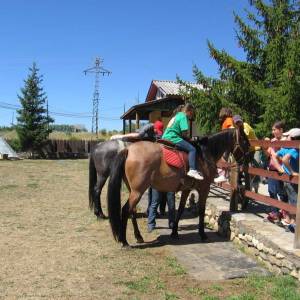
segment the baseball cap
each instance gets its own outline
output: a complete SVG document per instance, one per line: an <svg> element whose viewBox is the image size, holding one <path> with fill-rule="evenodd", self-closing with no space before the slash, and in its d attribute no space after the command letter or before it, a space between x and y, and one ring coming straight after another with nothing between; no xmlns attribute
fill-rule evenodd
<svg viewBox="0 0 300 300"><path fill-rule="evenodd" d="M233 118L233 122L235 123L239 122L243 122L243 121L240 115L234 115Z"/></svg>
<svg viewBox="0 0 300 300"><path fill-rule="evenodd" d="M283 136L289 136L293 138L296 137L300 136L300 128L294 128L292 129L291 129L288 131L284 133L283 132Z"/></svg>

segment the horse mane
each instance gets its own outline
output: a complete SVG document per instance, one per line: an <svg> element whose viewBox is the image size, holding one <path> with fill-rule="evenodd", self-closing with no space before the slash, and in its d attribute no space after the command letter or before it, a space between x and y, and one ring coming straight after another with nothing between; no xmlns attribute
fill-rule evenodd
<svg viewBox="0 0 300 300"><path fill-rule="evenodd" d="M208 150L211 155L215 158L217 158L224 153L227 149L226 149L231 143L233 136L234 129L225 129L220 132L207 136L197 138L195 144L197 151L201 153L205 153L205 150Z"/></svg>

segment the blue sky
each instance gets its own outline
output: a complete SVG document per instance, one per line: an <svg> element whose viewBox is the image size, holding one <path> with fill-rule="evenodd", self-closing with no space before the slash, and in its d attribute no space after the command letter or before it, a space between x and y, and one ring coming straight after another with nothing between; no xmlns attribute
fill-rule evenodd
<svg viewBox="0 0 300 300"><path fill-rule="evenodd" d="M143 103L152 79L175 80L177 73L182 79L193 81L192 68L194 63L207 75L217 76L218 72L217 66L209 56L207 45L208 38L218 48L223 48L236 57L243 58L243 51L238 48L234 30L233 11L243 15L243 8L248 7L248 0L173 0L131 1L111 0L107 1L95 0L11 0L1 1L0 20L1 53L0 58L0 103L19 104L17 96L28 73L28 68L35 61L44 77L44 88L48 97L50 111L69 113L80 113L91 114L94 79L93 75L84 76L83 70L93 65L95 57L100 55L104 60L104 67L112 71L111 77L100 77L100 128L122 129L122 122L118 119L123 112L124 104L127 109L139 101ZM57 124L83 124L90 130L92 121L87 118L70 118L54 116ZM13 110L0 108L0 126L9 125L12 119Z"/></svg>

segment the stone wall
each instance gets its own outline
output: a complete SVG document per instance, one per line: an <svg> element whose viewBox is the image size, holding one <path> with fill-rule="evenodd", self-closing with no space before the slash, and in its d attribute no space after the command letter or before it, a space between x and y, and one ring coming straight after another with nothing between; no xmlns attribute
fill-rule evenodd
<svg viewBox="0 0 300 300"><path fill-rule="evenodd" d="M260 262L264 264L267 269L273 273L278 274L288 274L300 280L300 259L298 250L292 251L287 251L272 241L270 237L270 232L264 231L259 232L250 225L256 221L248 222L245 219L238 216L247 214L232 213L227 210L220 209L212 203L208 203L206 209L205 222L208 228L210 228L216 231L222 236L234 242L242 250L254 257ZM287 242L291 243L291 238ZM275 227L277 225L270 224Z"/></svg>

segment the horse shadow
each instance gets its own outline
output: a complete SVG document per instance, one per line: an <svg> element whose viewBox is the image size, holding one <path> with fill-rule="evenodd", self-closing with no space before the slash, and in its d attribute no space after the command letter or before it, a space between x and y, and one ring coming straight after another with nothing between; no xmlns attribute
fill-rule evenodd
<svg viewBox="0 0 300 300"><path fill-rule="evenodd" d="M229 239L221 236L217 233L213 231L207 230L206 229L207 241L202 241L200 236L199 236L198 232L190 232L190 230L195 229L194 226L197 228L199 227L195 225L189 225L184 228L180 228L179 238L172 238L170 233L165 233L163 228L163 232L159 235L157 239L140 244L137 244L130 246L135 249L140 249L153 248L162 247L166 245L174 245L174 246L198 244L217 243L229 242Z"/></svg>

